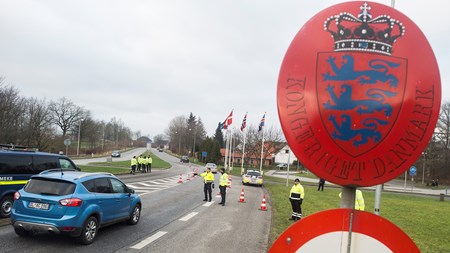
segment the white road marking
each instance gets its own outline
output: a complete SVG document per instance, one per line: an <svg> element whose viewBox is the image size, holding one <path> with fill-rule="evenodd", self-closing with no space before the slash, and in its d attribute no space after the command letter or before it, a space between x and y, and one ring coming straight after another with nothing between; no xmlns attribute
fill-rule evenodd
<svg viewBox="0 0 450 253"><path fill-rule="evenodd" d="M214 201L210 201L212 202L208 202L204 204L203 205L203 206L208 207L212 205L212 204L216 202Z"/></svg>
<svg viewBox="0 0 450 253"><path fill-rule="evenodd" d="M167 232L162 231L158 231L158 232L151 236L147 238L135 245L130 248L134 249L141 249L154 241L158 239L167 233Z"/></svg>
<svg viewBox="0 0 450 253"><path fill-rule="evenodd" d="M178 220L183 221L187 221L199 213L197 212L193 212L189 214Z"/></svg>

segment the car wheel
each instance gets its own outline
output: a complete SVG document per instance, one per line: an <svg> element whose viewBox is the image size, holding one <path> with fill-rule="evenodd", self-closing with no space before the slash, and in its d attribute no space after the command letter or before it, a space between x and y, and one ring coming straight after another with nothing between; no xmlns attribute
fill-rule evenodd
<svg viewBox="0 0 450 253"><path fill-rule="evenodd" d="M141 207L138 203L133 209L133 210L129 219L127 222L130 225L136 225L138 222L140 218Z"/></svg>
<svg viewBox="0 0 450 253"><path fill-rule="evenodd" d="M85 221L85 222L83 226L81 234L78 239L79 243L82 244L87 245L92 243L96 237L98 232L98 221L96 217L92 216Z"/></svg>
<svg viewBox="0 0 450 253"><path fill-rule="evenodd" d="M3 197L0 202L0 217L3 218L9 217L11 213L13 204L13 197L8 195L8 196Z"/></svg>
<svg viewBox="0 0 450 253"><path fill-rule="evenodd" d="M22 228L18 227L16 227L18 228L14 227L15 233L20 236L23 237L27 237L31 235L29 232Z"/></svg>

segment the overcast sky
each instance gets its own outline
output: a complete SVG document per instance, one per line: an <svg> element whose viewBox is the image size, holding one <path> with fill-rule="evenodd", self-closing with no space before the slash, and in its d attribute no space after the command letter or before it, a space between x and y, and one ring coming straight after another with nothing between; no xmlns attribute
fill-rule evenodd
<svg viewBox="0 0 450 253"><path fill-rule="evenodd" d="M0 0L0 76L6 77L6 82L19 90L22 96L50 100L55 100L64 97L91 111L94 119L108 121L113 117L121 119L127 127L151 137L164 132L172 118L192 112L204 122L208 135L212 135L219 123L234 109L234 126L239 127L246 112L248 124L257 125L266 111L266 126L280 127L277 110L276 99L277 78L282 60L291 41L304 24L318 12L332 5L347 1L327 0L238 0L221 1L209 0L144 0L140 1L58 0ZM435 53L441 73L443 103L450 100L450 47L450 22L449 14L450 0L395 0L395 7L415 22L427 37ZM391 1L385 0L376 2L391 6Z"/></svg>

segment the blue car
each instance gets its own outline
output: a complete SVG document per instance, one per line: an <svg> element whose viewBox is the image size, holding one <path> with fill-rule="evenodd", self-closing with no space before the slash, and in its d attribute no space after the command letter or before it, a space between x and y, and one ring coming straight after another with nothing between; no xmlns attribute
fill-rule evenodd
<svg viewBox="0 0 450 253"><path fill-rule="evenodd" d="M118 222L126 221L131 225L137 224L139 220L142 204L139 196L115 176L108 173L91 173L54 169L32 176L28 183L20 190L15 193L11 217L11 223L16 233L20 236L30 236L36 233L66 234L76 238L82 244L91 244L96 238L99 228Z"/></svg>

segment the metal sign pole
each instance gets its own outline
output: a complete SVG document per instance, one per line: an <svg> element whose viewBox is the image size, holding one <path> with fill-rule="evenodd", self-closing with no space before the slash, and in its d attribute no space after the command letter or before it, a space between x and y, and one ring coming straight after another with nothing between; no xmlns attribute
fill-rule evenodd
<svg viewBox="0 0 450 253"><path fill-rule="evenodd" d="M343 186L342 189L341 199L341 203L340 208L345 208L354 209L355 206L356 188L345 186ZM352 228L353 220L353 215L350 215L349 226L349 230L347 248L347 253L350 253L351 247Z"/></svg>

